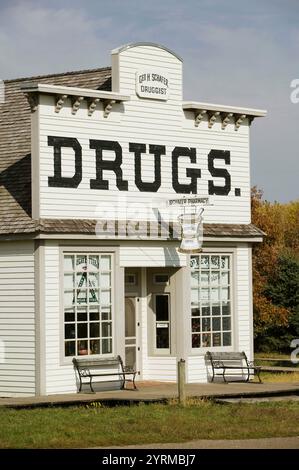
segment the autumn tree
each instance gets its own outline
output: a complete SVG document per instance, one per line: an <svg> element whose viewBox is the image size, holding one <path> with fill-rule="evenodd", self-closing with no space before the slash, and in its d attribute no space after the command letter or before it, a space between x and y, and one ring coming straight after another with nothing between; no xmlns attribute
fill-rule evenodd
<svg viewBox="0 0 299 470"><path fill-rule="evenodd" d="M278 302L276 297L270 294L269 286L274 282L281 282L280 277L274 281L279 269L282 257L287 256L291 259L298 259L299 251L299 242L298 238L299 228L299 201L292 202L287 204L271 203L262 199L263 193L255 187L252 190L252 222L266 233L263 243L255 245L253 249L253 293L255 344L257 349L261 350L277 348L281 342L278 337L286 332L293 314L293 309L285 302Z"/></svg>

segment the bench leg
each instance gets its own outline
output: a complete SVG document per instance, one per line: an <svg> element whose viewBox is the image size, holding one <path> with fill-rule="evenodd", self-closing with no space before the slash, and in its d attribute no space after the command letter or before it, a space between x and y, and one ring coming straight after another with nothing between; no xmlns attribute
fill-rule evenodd
<svg viewBox="0 0 299 470"><path fill-rule="evenodd" d="M133 376L133 384L135 391L137 388L135 382L136 373L134 373Z"/></svg>
<svg viewBox="0 0 299 470"><path fill-rule="evenodd" d="M90 376L90 387L92 392L95 393L92 385L92 376Z"/></svg>
<svg viewBox="0 0 299 470"><path fill-rule="evenodd" d="M226 384L228 383L225 377L225 373L226 369L224 367L223 369L223 379Z"/></svg>
<svg viewBox="0 0 299 470"><path fill-rule="evenodd" d="M249 382L250 376L250 368L248 368L248 372L246 382Z"/></svg>
<svg viewBox="0 0 299 470"><path fill-rule="evenodd" d="M259 383L263 383L262 382L260 375L261 370L259 369L255 369L256 372L259 380Z"/></svg>
<svg viewBox="0 0 299 470"><path fill-rule="evenodd" d="M82 380L80 375L79 377L80 381L79 392L81 392L82 388Z"/></svg>
<svg viewBox="0 0 299 470"><path fill-rule="evenodd" d="M215 375L214 367L213 366L212 373L213 373L211 381L212 383L214 381Z"/></svg>

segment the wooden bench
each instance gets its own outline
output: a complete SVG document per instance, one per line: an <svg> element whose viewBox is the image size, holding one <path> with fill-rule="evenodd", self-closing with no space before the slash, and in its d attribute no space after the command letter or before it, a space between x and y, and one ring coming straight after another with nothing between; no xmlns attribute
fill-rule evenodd
<svg viewBox="0 0 299 470"><path fill-rule="evenodd" d="M121 389L125 389L125 381L130 381L133 383L134 389L138 389L135 384L136 371L129 367L125 367L122 360L120 356L115 357L103 358L73 358L73 363L76 369L80 381L80 385L79 392L81 391L83 384L88 383L92 392L94 392L92 381L93 377L119 377L112 380L107 380L110 382L122 381ZM108 373L107 371L110 368L116 369ZM87 378L89 382L82 381ZM131 375L130 379L126 378Z"/></svg>
<svg viewBox="0 0 299 470"><path fill-rule="evenodd" d="M247 357L245 352L212 352L208 351L205 356L206 361L210 362L212 369L213 376L211 381L213 382L216 375L221 375L225 383L229 382L226 375L227 371L231 371L230 375L237 375L232 372L240 371L241 372L246 371L245 379L241 381L248 382L251 375L257 374L260 383L263 383L260 377L261 367L256 365L252 362L248 361ZM217 372L219 369L221 372Z"/></svg>

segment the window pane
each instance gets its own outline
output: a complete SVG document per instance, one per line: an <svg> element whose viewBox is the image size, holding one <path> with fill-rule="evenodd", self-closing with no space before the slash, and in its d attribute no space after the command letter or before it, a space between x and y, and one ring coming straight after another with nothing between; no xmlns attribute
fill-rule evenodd
<svg viewBox="0 0 299 470"><path fill-rule="evenodd" d="M102 320L111 320L111 309L109 308L103 308L102 311Z"/></svg>
<svg viewBox="0 0 299 470"><path fill-rule="evenodd" d="M190 309L192 310L192 315L193 317L197 317L200 316L200 309L198 308L194 308Z"/></svg>
<svg viewBox="0 0 299 470"><path fill-rule="evenodd" d="M218 286L220 281L220 272L218 271L219 272L215 271L212 271L211 274L211 285L214 286Z"/></svg>
<svg viewBox="0 0 299 470"><path fill-rule="evenodd" d="M90 336L91 338L100 337L100 332L99 323L90 323Z"/></svg>
<svg viewBox="0 0 299 470"><path fill-rule="evenodd" d="M89 262L88 267L90 272L97 272L99 269L99 256L97 255L89 255Z"/></svg>
<svg viewBox="0 0 299 470"><path fill-rule="evenodd" d="M75 341L69 341L65 343L65 356L74 356L76 354L75 349Z"/></svg>
<svg viewBox="0 0 299 470"><path fill-rule="evenodd" d="M201 347L200 334L193 334L192 337L192 348L197 348Z"/></svg>
<svg viewBox="0 0 299 470"><path fill-rule="evenodd" d="M212 302L216 302L219 301L219 289L217 288L212 288L211 291L211 300Z"/></svg>
<svg viewBox="0 0 299 470"><path fill-rule="evenodd" d="M167 324L164 325L166 326L160 327L157 326L156 331L156 345L157 349L168 349L169 347L169 325Z"/></svg>
<svg viewBox="0 0 299 470"><path fill-rule="evenodd" d="M208 305L203 305L201 311L202 309L202 316L210 316L210 306Z"/></svg>
<svg viewBox="0 0 299 470"><path fill-rule="evenodd" d="M89 353L88 348L88 341L86 340L79 340L81 341L77 341L78 354L81 355L87 355Z"/></svg>
<svg viewBox="0 0 299 470"><path fill-rule="evenodd" d="M227 271L223 271L221 274L221 284L224 285L228 285L229 283L229 273Z"/></svg>
<svg viewBox="0 0 299 470"><path fill-rule="evenodd" d="M77 328L77 334L78 338L87 338L87 323L78 323Z"/></svg>
<svg viewBox="0 0 299 470"><path fill-rule="evenodd" d="M65 314L65 322L74 322L75 320L75 312L74 308L66 308L65 311L64 316Z"/></svg>
<svg viewBox="0 0 299 470"><path fill-rule="evenodd" d="M209 289L203 288L202 288L200 293L200 297L201 301L204 301L209 300L210 296L209 298Z"/></svg>
<svg viewBox="0 0 299 470"><path fill-rule="evenodd" d="M199 269L199 257L197 256L191 256L190 263L190 267L195 270L195 269Z"/></svg>
<svg viewBox="0 0 299 470"><path fill-rule="evenodd" d="M99 290L97 289L90 288L89 291L89 303L91 304L95 303L98 304L99 302L99 298L100 298L99 294Z"/></svg>
<svg viewBox="0 0 299 470"><path fill-rule="evenodd" d="M220 318L221 317L214 317L212 320L212 327L213 331L219 331L221 330L220 323L221 325Z"/></svg>
<svg viewBox="0 0 299 470"><path fill-rule="evenodd" d="M224 301L228 301L229 299L229 289L228 287L226 288L222 288L221 291L221 300Z"/></svg>
<svg viewBox="0 0 299 470"><path fill-rule="evenodd" d="M206 333L202 335L202 347L210 347L211 345L211 335Z"/></svg>
<svg viewBox="0 0 299 470"><path fill-rule="evenodd" d="M193 305L197 305L199 301L199 290L197 289L191 289L191 302Z"/></svg>
<svg viewBox="0 0 299 470"><path fill-rule="evenodd" d="M111 323L109 322L103 322L102 325L102 337L110 337L112 336L112 332Z"/></svg>
<svg viewBox="0 0 299 470"><path fill-rule="evenodd" d="M191 275L191 287L195 287L198 288L199 284L199 272L192 272Z"/></svg>
<svg viewBox="0 0 299 470"><path fill-rule="evenodd" d="M231 330L231 318L229 317L225 317L222 319L223 325L223 330L226 331Z"/></svg>
<svg viewBox="0 0 299 470"><path fill-rule="evenodd" d="M79 289L77 291L77 304L87 304L87 290Z"/></svg>
<svg viewBox="0 0 299 470"><path fill-rule="evenodd" d="M112 352L112 339L103 339L102 342L102 352L103 354L107 354Z"/></svg>
<svg viewBox="0 0 299 470"><path fill-rule="evenodd" d="M210 264L209 263L209 256L201 256L201 261L200 263L201 269L209 269Z"/></svg>
<svg viewBox="0 0 299 470"><path fill-rule="evenodd" d="M91 305L89 308L89 317L90 321L100 320L100 309L98 305Z"/></svg>
<svg viewBox="0 0 299 470"><path fill-rule="evenodd" d="M168 321L169 319L168 300L168 296L166 295L157 295L156 298L156 321Z"/></svg>
<svg viewBox="0 0 299 470"><path fill-rule="evenodd" d="M111 280L110 282L111 276L111 274L109 273L104 273L102 274L101 275L101 287L104 288L109 288L110 286Z"/></svg>
<svg viewBox="0 0 299 470"><path fill-rule="evenodd" d="M231 333L223 333L223 346L230 346L231 344Z"/></svg>
<svg viewBox="0 0 299 470"><path fill-rule="evenodd" d="M95 289L99 288L99 273L97 272L90 272L89 275L89 288L93 288Z"/></svg>
<svg viewBox="0 0 299 470"><path fill-rule="evenodd" d="M90 354L100 354L100 340L90 340Z"/></svg>
<svg viewBox="0 0 299 470"><path fill-rule="evenodd" d="M87 307L78 307L77 310L77 321L87 321Z"/></svg>
<svg viewBox="0 0 299 470"><path fill-rule="evenodd" d="M70 289L69 290L74 288L74 275L72 274L65 274L64 277L64 289L66 290Z"/></svg>
<svg viewBox="0 0 299 470"><path fill-rule="evenodd" d="M201 271L200 284L203 288L204 287L209 285L209 271Z"/></svg>
<svg viewBox="0 0 299 470"><path fill-rule="evenodd" d="M211 256L211 265L212 269L215 268L219 269L220 267L220 257L218 256Z"/></svg>
<svg viewBox="0 0 299 470"><path fill-rule="evenodd" d="M75 338L75 323L70 323L72 324L66 324L65 327L65 339L71 339Z"/></svg>
<svg viewBox="0 0 299 470"><path fill-rule="evenodd" d="M87 285L87 273L85 272L80 272L76 274L76 288L81 289L81 288L86 289Z"/></svg>
<svg viewBox="0 0 299 470"><path fill-rule="evenodd" d="M216 347L221 346L221 333L216 333L212 335L213 339L213 347Z"/></svg>
<svg viewBox="0 0 299 470"><path fill-rule="evenodd" d="M64 258L64 271L73 271L75 268L75 263L74 259L75 257L71 255L66 255Z"/></svg>
<svg viewBox="0 0 299 470"><path fill-rule="evenodd" d="M106 271L111 269L111 257L109 256L101 256L100 263L100 267L101 271Z"/></svg>
<svg viewBox="0 0 299 470"><path fill-rule="evenodd" d="M230 304L228 303L222 303L222 315L230 315Z"/></svg>
<svg viewBox="0 0 299 470"><path fill-rule="evenodd" d="M87 271L87 256L85 255L77 255L76 260L76 270L79 271Z"/></svg>
<svg viewBox="0 0 299 470"><path fill-rule="evenodd" d="M200 332L201 328L200 330L200 318L193 318L192 321L192 332Z"/></svg>
<svg viewBox="0 0 299 470"><path fill-rule="evenodd" d="M202 330L205 331L210 331L211 327L211 323L210 318L202 318Z"/></svg>
<svg viewBox="0 0 299 470"><path fill-rule="evenodd" d="M111 301L110 292L111 291L101 291L100 296L100 301L101 305L109 305Z"/></svg>
<svg viewBox="0 0 299 470"><path fill-rule="evenodd" d="M229 256L221 256L221 268L224 269L229 269Z"/></svg>
<svg viewBox="0 0 299 470"><path fill-rule="evenodd" d="M65 307L72 306L75 302L75 291L71 290L73 291L65 291L64 294L64 305Z"/></svg>
<svg viewBox="0 0 299 470"><path fill-rule="evenodd" d="M212 315L213 315L217 316L221 314L220 306L218 305L213 305L212 308Z"/></svg>

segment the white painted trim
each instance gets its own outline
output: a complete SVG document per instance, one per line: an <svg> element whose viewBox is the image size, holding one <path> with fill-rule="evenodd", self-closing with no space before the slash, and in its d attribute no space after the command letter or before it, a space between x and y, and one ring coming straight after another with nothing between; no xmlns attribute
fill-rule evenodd
<svg viewBox="0 0 299 470"><path fill-rule="evenodd" d="M118 54L129 49L137 47L152 47L161 49L166 51L176 57L179 61L183 62L183 59L176 53L170 49L160 44L148 42L139 42L135 43L130 43L119 47L112 50L111 53L113 55Z"/></svg>
<svg viewBox="0 0 299 470"><path fill-rule="evenodd" d="M225 105L207 103L203 102L183 101L182 106L185 111L191 110L196 111L196 110L201 111L199 110L226 112L231 113L242 114L246 114L247 116L262 117L266 116L267 112L266 110L250 108L237 107Z"/></svg>
<svg viewBox="0 0 299 470"><path fill-rule="evenodd" d="M35 296L35 394L39 396L46 394L46 351L45 347L46 343L45 338L45 242L41 240L39 241L35 241L34 252L34 274Z"/></svg>
<svg viewBox="0 0 299 470"><path fill-rule="evenodd" d="M21 91L25 93L41 93L55 95L81 96L83 97L105 99L120 101L130 101L130 96L108 91L101 91L92 89L63 86L60 86L35 83L31 84L28 83L21 86Z"/></svg>

